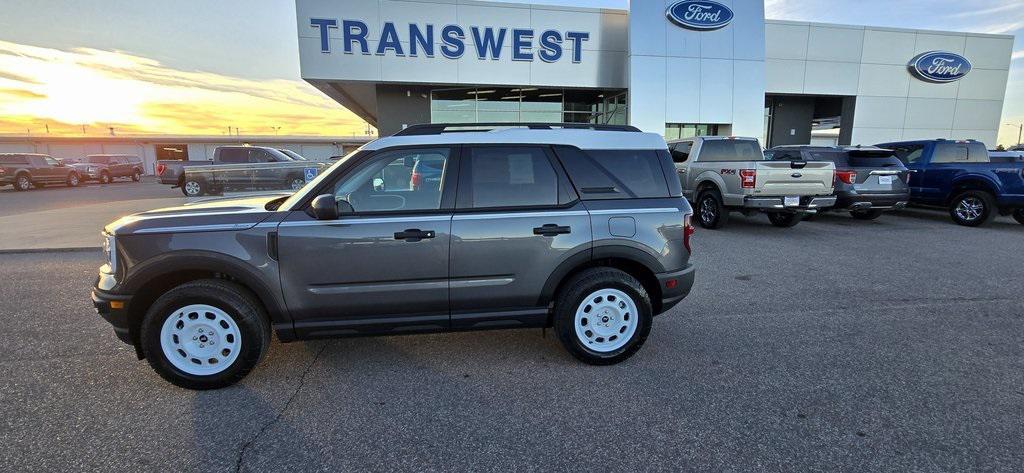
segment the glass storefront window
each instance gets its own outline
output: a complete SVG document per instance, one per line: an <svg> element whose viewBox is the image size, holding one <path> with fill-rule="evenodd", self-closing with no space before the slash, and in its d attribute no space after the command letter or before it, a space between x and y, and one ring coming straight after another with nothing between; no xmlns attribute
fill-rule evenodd
<svg viewBox="0 0 1024 473"><path fill-rule="evenodd" d="M479 88L438 89L431 92L431 121L435 123L516 122L625 124L627 120L626 92L620 91L558 89L546 89L534 87L477 87Z"/></svg>
<svg viewBox="0 0 1024 473"><path fill-rule="evenodd" d="M665 139L672 140L690 138L698 136L714 136L718 134L719 128L719 124L680 124L671 123L666 124Z"/></svg>

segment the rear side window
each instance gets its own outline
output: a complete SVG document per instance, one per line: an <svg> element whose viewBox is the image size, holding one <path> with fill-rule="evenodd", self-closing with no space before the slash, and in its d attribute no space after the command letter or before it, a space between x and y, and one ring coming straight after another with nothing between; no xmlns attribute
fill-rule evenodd
<svg viewBox="0 0 1024 473"><path fill-rule="evenodd" d="M986 149L985 145L979 142L972 142L967 145L968 151L968 160L971 162L988 162L989 160L988 150Z"/></svg>
<svg viewBox="0 0 1024 473"><path fill-rule="evenodd" d="M903 146L897 146L891 147L895 153L896 157L905 164L912 164L920 161L923 156L923 152L924 148L923 145L907 145Z"/></svg>
<svg viewBox="0 0 1024 473"><path fill-rule="evenodd" d="M689 158L693 143L691 142L680 142L672 145L671 148L671 154L673 162L678 163L686 162Z"/></svg>
<svg viewBox="0 0 1024 473"><path fill-rule="evenodd" d="M756 141L744 140L734 140L724 139L722 140L705 140L700 150L700 160L709 162L720 161L760 161L765 159L762 150Z"/></svg>
<svg viewBox="0 0 1024 473"><path fill-rule="evenodd" d="M947 163L964 162L968 161L968 153L967 146L963 144L944 142L936 143L934 152L931 163Z"/></svg>
<svg viewBox="0 0 1024 473"><path fill-rule="evenodd" d="M29 162L28 158L23 156L0 156L0 163L7 164L28 164Z"/></svg>
<svg viewBox="0 0 1024 473"><path fill-rule="evenodd" d="M461 196L464 191L460 185L460 203L468 200L468 205L473 208L556 206L559 202L558 177L545 151L537 147L505 147L473 147L468 152L469 160L464 164L463 172L468 171L469 195L465 197ZM421 168L425 173L429 168Z"/></svg>
<svg viewBox="0 0 1024 473"><path fill-rule="evenodd" d="M662 198L670 195L661 161L663 158L654 150L589 150L583 151L569 147L558 147L557 153L572 181L584 200L635 198Z"/></svg>
<svg viewBox="0 0 1024 473"><path fill-rule="evenodd" d="M220 151L220 156L219 161L227 163L244 163L248 162L248 150L243 148L222 148Z"/></svg>

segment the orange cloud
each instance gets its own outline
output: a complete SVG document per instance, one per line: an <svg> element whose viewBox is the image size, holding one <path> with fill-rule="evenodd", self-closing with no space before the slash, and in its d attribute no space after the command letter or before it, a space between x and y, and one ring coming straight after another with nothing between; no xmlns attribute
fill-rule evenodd
<svg viewBox="0 0 1024 473"><path fill-rule="evenodd" d="M225 134L229 126L239 128L243 134L273 134L278 126L281 134L326 135L362 134L366 123L306 83L296 80L253 80L205 72L176 70L151 59L119 52L82 48L69 51L36 47L0 41L0 106L0 133L41 132L46 124L54 134L81 135L83 125L92 132L106 133L109 125L124 133Z"/></svg>

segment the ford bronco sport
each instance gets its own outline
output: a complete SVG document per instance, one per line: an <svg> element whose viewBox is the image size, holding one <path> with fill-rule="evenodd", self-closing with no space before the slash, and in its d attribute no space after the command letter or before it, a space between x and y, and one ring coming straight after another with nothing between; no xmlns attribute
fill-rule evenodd
<svg viewBox="0 0 1024 473"><path fill-rule="evenodd" d="M553 327L561 343L577 358L590 364L613 364L632 356L646 341L654 316L669 310L689 294L695 275L690 259L691 209L683 196L662 137L619 126L510 124L438 125L418 125L370 143L345 157L294 194L214 200L124 217L103 229L108 262L101 267L92 296L97 311L114 327L115 334L168 381L187 388L206 389L230 385L245 376L266 353L272 330L282 342L328 337L502 328ZM441 169L437 178L413 178L427 167Z"/></svg>

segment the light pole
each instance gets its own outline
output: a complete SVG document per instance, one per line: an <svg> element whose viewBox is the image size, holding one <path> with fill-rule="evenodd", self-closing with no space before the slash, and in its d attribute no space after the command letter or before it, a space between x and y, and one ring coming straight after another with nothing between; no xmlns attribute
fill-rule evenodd
<svg viewBox="0 0 1024 473"><path fill-rule="evenodd" d="M1007 123L1003 125L1006 126L1013 126L1018 128L1018 142L1017 144L1018 146L1022 144L1022 135L1024 135L1024 123L1015 124L1013 123Z"/></svg>

